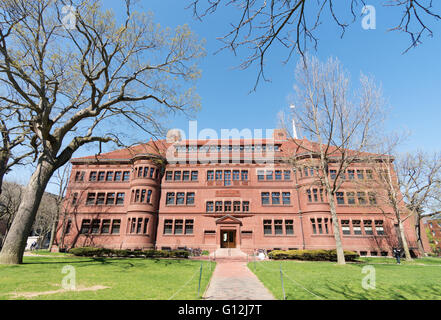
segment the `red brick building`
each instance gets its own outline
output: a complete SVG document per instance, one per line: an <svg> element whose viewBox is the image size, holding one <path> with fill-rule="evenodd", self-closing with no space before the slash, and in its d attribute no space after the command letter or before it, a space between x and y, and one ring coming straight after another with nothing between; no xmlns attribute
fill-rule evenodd
<svg viewBox="0 0 441 320"><path fill-rule="evenodd" d="M432 239L432 245L435 250L431 250L434 251L439 255L441 255L441 213L432 216L426 219L424 219L424 225L430 234Z"/></svg>
<svg viewBox="0 0 441 320"><path fill-rule="evenodd" d="M69 214L60 219L55 250L59 247L101 246L134 250L152 248L162 249L191 248L213 251L219 248L238 248L245 252L251 252L255 249L335 249L335 244L328 201L322 188L314 185L317 168L305 166L295 171L286 159L295 156L300 161L310 161L311 155L304 155L295 142L287 138L284 132L276 130L273 139L181 141L177 138L154 142L95 156L72 159L73 168L67 195L69 203L66 210ZM336 199L344 249L356 251L362 255L391 255L392 247L397 244L393 214L386 208L379 209L377 201L370 194L369 190L355 190L355 182L371 178L372 169L361 164L347 170L347 176ZM405 227L410 249L418 256L413 227L407 223Z"/></svg>

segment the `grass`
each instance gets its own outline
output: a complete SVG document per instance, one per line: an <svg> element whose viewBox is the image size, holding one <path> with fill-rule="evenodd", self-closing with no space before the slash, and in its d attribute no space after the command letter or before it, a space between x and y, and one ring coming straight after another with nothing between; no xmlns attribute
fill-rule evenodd
<svg viewBox="0 0 441 320"><path fill-rule="evenodd" d="M0 265L0 300L11 299L64 300L166 300L171 298L179 300L197 300L199 273L201 262L189 260L153 259L119 259L97 258L55 257L24 257L24 264L13 266ZM68 275L62 273L62 268L68 265L73 266L75 270L76 284L77 288L88 288L96 286L110 287L106 289L93 291L70 291L51 294L40 295L36 297L15 297L12 293L48 292L62 289L62 279ZM211 277L210 265L213 271L215 263L204 261L201 283L201 295L203 294Z"/></svg>
<svg viewBox="0 0 441 320"><path fill-rule="evenodd" d="M361 262L348 264L341 266L331 262L276 261L257 262L255 271L254 263L249 263L248 267L252 270L277 299L283 299L283 293L281 283L280 266L282 266L284 286L287 300L441 300L441 258L425 258L397 265L394 259L386 258L363 258ZM368 265L374 266L375 274L375 289L363 289L362 280L373 272L363 273L363 268Z"/></svg>

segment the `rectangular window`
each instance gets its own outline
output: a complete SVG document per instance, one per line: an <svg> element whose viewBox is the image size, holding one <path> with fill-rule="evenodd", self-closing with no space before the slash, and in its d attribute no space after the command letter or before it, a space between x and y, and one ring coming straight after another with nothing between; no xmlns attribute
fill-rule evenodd
<svg viewBox="0 0 441 320"><path fill-rule="evenodd" d="M284 180L291 180L291 171L289 170L285 170L284 173Z"/></svg>
<svg viewBox="0 0 441 320"><path fill-rule="evenodd" d="M107 219L102 221L101 233L104 234L109 234L110 232L111 220L110 220Z"/></svg>
<svg viewBox="0 0 441 320"><path fill-rule="evenodd" d="M188 171L183 171L183 181L189 181L190 179L190 172Z"/></svg>
<svg viewBox="0 0 441 320"><path fill-rule="evenodd" d="M239 201L234 201L233 204L233 211L236 212L240 212L241 210L241 202Z"/></svg>
<svg viewBox="0 0 441 320"><path fill-rule="evenodd" d="M283 235L283 221L281 220L275 220L274 223L274 227L275 235Z"/></svg>
<svg viewBox="0 0 441 320"><path fill-rule="evenodd" d="M194 220L186 220L185 223L185 234L190 235L194 234L193 233L194 224Z"/></svg>
<svg viewBox="0 0 441 320"><path fill-rule="evenodd" d="M266 205L270 204L269 193L270 192L262 192L261 195L262 205Z"/></svg>
<svg viewBox="0 0 441 320"><path fill-rule="evenodd" d="M263 221L264 227L264 235L271 235L272 233L272 221L270 220L265 220Z"/></svg>
<svg viewBox="0 0 441 320"><path fill-rule="evenodd" d="M166 171L165 180L168 181L172 181L173 179L173 172L171 171Z"/></svg>
<svg viewBox="0 0 441 320"><path fill-rule="evenodd" d="M313 198L314 202L318 202L318 190L314 188L312 191L313 191Z"/></svg>
<svg viewBox="0 0 441 320"><path fill-rule="evenodd" d="M245 212L249 212L249 208L250 204L249 201L243 201L242 207L242 211Z"/></svg>
<svg viewBox="0 0 441 320"><path fill-rule="evenodd" d="M274 172L271 170L267 171L266 172L266 177L267 181L272 181L273 179Z"/></svg>
<svg viewBox="0 0 441 320"><path fill-rule="evenodd" d="M343 220L341 221L342 231L343 235L350 235L351 233L350 231L349 220Z"/></svg>
<svg viewBox="0 0 441 320"><path fill-rule="evenodd" d="M152 190L148 190L147 195L146 203L152 204L151 203Z"/></svg>
<svg viewBox="0 0 441 320"><path fill-rule="evenodd" d="M72 201L71 203L74 207L77 203L78 199L78 193L73 193L72 197Z"/></svg>
<svg viewBox="0 0 441 320"><path fill-rule="evenodd" d="M135 192L135 197L134 201L137 202L139 202L140 195L140 191L138 188Z"/></svg>
<svg viewBox="0 0 441 320"><path fill-rule="evenodd" d="M186 204L189 205L193 205L195 202L195 192L189 192L187 193L187 197Z"/></svg>
<svg viewBox="0 0 441 320"><path fill-rule="evenodd" d="M338 204L345 204L344 192L336 192L337 205Z"/></svg>
<svg viewBox="0 0 441 320"><path fill-rule="evenodd" d="M311 190L306 190L308 199L308 202L312 202L312 194Z"/></svg>
<svg viewBox="0 0 441 320"><path fill-rule="evenodd" d="M367 235L373 235L372 220L364 220L363 223L366 236Z"/></svg>
<svg viewBox="0 0 441 320"><path fill-rule="evenodd" d="M242 170L241 173L242 177L242 181L248 181L248 170Z"/></svg>
<svg viewBox="0 0 441 320"><path fill-rule="evenodd" d="M272 204L275 205L279 205L280 203L280 192L272 192Z"/></svg>
<svg viewBox="0 0 441 320"><path fill-rule="evenodd" d="M150 168L146 167L144 169L143 177L146 178L148 177L149 169Z"/></svg>
<svg viewBox="0 0 441 320"><path fill-rule="evenodd" d="M181 205L185 204L185 193L183 192L178 192L176 198L176 203L177 205Z"/></svg>
<svg viewBox="0 0 441 320"><path fill-rule="evenodd" d="M112 234L119 234L120 232L120 230L121 220L117 219L119 220L113 220L112 223Z"/></svg>
<svg viewBox="0 0 441 320"><path fill-rule="evenodd" d="M210 170L208 171L207 172L207 181L213 181L214 179L214 171Z"/></svg>
<svg viewBox="0 0 441 320"><path fill-rule="evenodd" d="M385 234L384 230L383 221L379 220L378 220L376 221L375 222L375 227L377 235L383 235Z"/></svg>
<svg viewBox="0 0 441 320"><path fill-rule="evenodd" d="M366 196L365 192L357 192L358 203L361 205L367 204L366 203Z"/></svg>
<svg viewBox="0 0 441 320"><path fill-rule="evenodd" d="M86 219L82 220L82 223L80 231L81 234L88 234L90 233L90 229L91 225L90 226L91 221L89 219Z"/></svg>
<svg viewBox="0 0 441 320"><path fill-rule="evenodd" d="M354 180L355 176L355 171L353 170L348 170L348 179L350 180Z"/></svg>
<svg viewBox="0 0 441 320"><path fill-rule="evenodd" d="M154 178L155 168L151 167L153 168L150 168L150 176L149 174L150 179L153 179Z"/></svg>
<svg viewBox="0 0 441 320"><path fill-rule="evenodd" d="M347 197L347 200L349 205L354 205L356 204L355 197L355 192L348 192L346 193Z"/></svg>
<svg viewBox="0 0 441 320"><path fill-rule="evenodd" d="M364 170L357 170L357 178L361 180L365 179L364 178Z"/></svg>
<svg viewBox="0 0 441 320"><path fill-rule="evenodd" d="M84 171L77 171L75 176L75 180L76 182L80 182L84 181Z"/></svg>
<svg viewBox="0 0 441 320"><path fill-rule="evenodd" d="M164 223L164 234L172 234L173 224L173 220L165 220Z"/></svg>
<svg viewBox="0 0 441 320"><path fill-rule="evenodd" d="M175 234L183 234L183 220L175 220L174 233Z"/></svg>
<svg viewBox="0 0 441 320"><path fill-rule="evenodd" d="M310 218L312 228L312 232L313 234L317 234L317 230L316 221L313 217L311 220Z"/></svg>
<svg viewBox="0 0 441 320"><path fill-rule="evenodd" d="M146 234L148 233L148 225L149 219L147 218L144 219L144 224L143 233Z"/></svg>
<svg viewBox="0 0 441 320"><path fill-rule="evenodd" d="M100 171L98 174L98 181L104 181L105 177L106 177L106 173L104 171Z"/></svg>
<svg viewBox="0 0 441 320"><path fill-rule="evenodd" d="M376 194L374 192L370 192L368 193L369 201L370 205L376 205L377 203Z"/></svg>
<svg viewBox="0 0 441 320"><path fill-rule="evenodd" d="M198 181L198 171L192 171L191 174L191 181Z"/></svg>
<svg viewBox="0 0 441 320"><path fill-rule="evenodd" d="M137 222L137 226L136 233L138 234L142 233L143 220L142 218L138 218Z"/></svg>
<svg viewBox="0 0 441 320"><path fill-rule="evenodd" d="M123 174L123 181L129 181L130 179L130 171L124 171Z"/></svg>
<svg viewBox="0 0 441 320"><path fill-rule="evenodd" d="M168 192L166 196L166 203L167 205L171 205L175 204L175 193L173 192Z"/></svg>
<svg viewBox="0 0 441 320"><path fill-rule="evenodd" d="M335 170L330 170L330 175L331 179L336 179L337 175L337 171Z"/></svg>
<svg viewBox="0 0 441 320"><path fill-rule="evenodd" d="M238 170L234 170L233 173L233 181L239 181L240 179L240 171Z"/></svg>
<svg viewBox="0 0 441 320"><path fill-rule="evenodd" d="M231 212L231 201L225 201L224 206L224 211L227 212Z"/></svg>
<svg viewBox="0 0 441 320"><path fill-rule="evenodd" d="M206 211L209 212L213 212L214 210L214 203L211 201L210 201L206 203Z"/></svg>
<svg viewBox="0 0 441 320"><path fill-rule="evenodd" d="M222 181L223 173L221 170L217 170L216 173L216 181Z"/></svg>
<svg viewBox="0 0 441 320"><path fill-rule="evenodd" d="M136 171L137 173L137 177L140 178L143 176L143 167L139 167L135 170L138 170Z"/></svg>
<svg viewBox="0 0 441 320"><path fill-rule="evenodd" d="M278 170L276 170L275 173L275 180L282 180L282 171Z"/></svg>
<svg viewBox="0 0 441 320"><path fill-rule="evenodd" d="M362 235L361 226L361 221L359 220L353 220L352 222L354 235Z"/></svg>
<svg viewBox="0 0 441 320"><path fill-rule="evenodd" d="M324 219L325 233L328 234L329 234L328 220L329 222L328 218L326 218Z"/></svg>
<svg viewBox="0 0 441 320"><path fill-rule="evenodd" d="M259 170L257 171L258 181L264 181L265 177L264 175L264 171L263 170Z"/></svg>
<svg viewBox="0 0 441 320"><path fill-rule="evenodd" d="M373 175L372 170L366 170L366 175L367 179L373 179Z"/></svg>
<svg viewBox="0 0 441 320"><path fill-rule="evenodd" d="M215 206L215 211L218 212L222 212L223 210L223 202L221 201L216 201Z"/></svg>
<svg viewBox="0 0 441 320"><path fill-rule="evenodd" d="M141 196L140 201L142 203L144 203L146 195L146 191L144 188L141 192Z"/></svg>
<svg viewBox="0 0 441 320"><path fill-rule="evenodd" d="M96 194L94 193L88 193L86 203L86 205L93 205L95 204L95 200Z"/></svg>
<svg viewBox="0 0 441 320"><path fill-rule="evenodd" d="M113 181L113 176L114 172L112 171L108 171L106 174L106 181L111 182L109 181Z"/></svg>
<svg viewBox="0 0 441 320"><path fill-rule="evenodd" d="M323 218L317 218L317 223L319 234L323 234L322 219Z"/></svg>
<svg viewBox="0 0 441 320"><path fill-rule="evenodd" d="M107 205L114 205L115 201L115 193L107 193L106 204Z"/></svg>
<svg viewBox="0 0 441 320"><path fill-rule="evenodd" d="M117 205L124 205L124 203L125 193L117 193L117 197L116 202Z"/></svg>
<svg viewBox="0 0 441 320"><path fill-rule="evenodd" d="M122 176L122 172L120 171L116 171L115 174L114 181L121 181Z"/></svg>
<svg viewBox="0 0 441 320"><path fill-rule="evenodd" d="M93 181L92 182L97 180L97 172L93 171L91 173L90 171L89 180L89 181Z"/></svg>
<svg viewBox="0 0 441 320"><path fill-rule="evenodd" d="M224 185L226 186L230 186L231 184L231 171L225 171L224 174Z"/></svg>
<svg viewBox="0 0 441 320"><path fill-rule="evenodd" d="M174 181L180 181L181 179L181 171L175 171L174 174Z"/></svg>
<svg viewBox="0 0 441 320"><path fill-rule="evenodd" d="M286 235L293 235L294 233L294 231L293 220L285 220L285 231Z"/></svg>

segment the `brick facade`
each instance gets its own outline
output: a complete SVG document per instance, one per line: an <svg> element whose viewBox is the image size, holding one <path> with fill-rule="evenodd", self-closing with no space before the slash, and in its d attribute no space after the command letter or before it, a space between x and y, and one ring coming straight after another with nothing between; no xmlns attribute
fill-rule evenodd
<svg viewBox="0 0 441 320"><path fill-rule="evenodd" d="M100 246L125 249L156 249L198 248L211 251L223 247L239 248L245 252L251 252L255 249L335 249L335 244L329 206L325 192L315 185L315 169L305 167L299 170L293 170L286 160L286 155L294 153L296 144L279 133L274 139L227 141L222 140L204 141L151 141L146 144L97 156L72 159L73 168L67 194L66 216L60 219L55 249L65 246ZM392 247L397 245L392 211L372 203L367 189L364 195L359 197L348 191L353 189L353 181L366 179L370 169L362 165L352 167L341 188L342 194L337 207L344 249L356 251L363 255L391 255ZM413 226L407 220L405 227L410 249L418 256ZM219 163L207 160L214 151L222 152ZM274 161L268 162L270 152ZM207 158L200 157L202 151Z"/></svg>

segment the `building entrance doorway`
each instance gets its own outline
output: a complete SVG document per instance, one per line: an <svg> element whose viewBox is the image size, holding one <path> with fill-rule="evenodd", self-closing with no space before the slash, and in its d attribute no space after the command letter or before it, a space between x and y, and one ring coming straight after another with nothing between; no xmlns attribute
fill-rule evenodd
<svg viewBox="0 0 441 320"><path fill-rule="evenodd" d="M236 231L234 230L227 230L229 231L224 230L222 231L221 232L221 248L236 248Z"/></svg>

